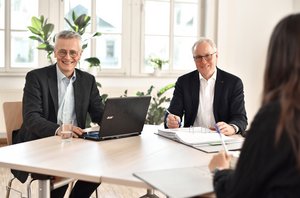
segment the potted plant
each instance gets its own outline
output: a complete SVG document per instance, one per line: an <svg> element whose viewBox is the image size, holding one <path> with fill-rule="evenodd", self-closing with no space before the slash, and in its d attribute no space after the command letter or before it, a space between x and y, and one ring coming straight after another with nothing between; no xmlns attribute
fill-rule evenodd
<svg viewBox="0 0 300 198"><path fill-rule="evenodd" d="M159 125L163 123L166 110L166 108L164 105L169 102L170 102L171 99L168 97L164 95L167 91L173 88L174 88L175 84L173 83L171 83L158 90L156 94L152 96L152 97L145 122L145 124L148 124ZM136 94L138 96L143 96L147 95L148 96L152 95L152 91L154 90L154 86L152 84L149 89L148 89L146 93L138 91ZM120 97L127 97L127 90L125 90L123 95Z"/></svg>
<svg viewBox="0 0 300 198"><path fill-rule="evenodd" d="M35 40L39 42L39 44L37 47L37 49L46 51L47 53L47 58L50 63L53 64L53 61L51 56L54 50L54 46L51 43L51 35L53 31L54 27L55 26L51 23L48 23L48 20L43 17L45 16L41 15L40 18L38 18L34 16L31 19L31 26L28 26L28 29L34 34L28 38Z"/></svg>
<svg viewBox="0 0 300 198"><path fill-rule="evenodd" d="M155 76L156 75L158 75L159 71L163 70L162 69L162 66L167 63L168 63L168 60L165 60L161 58L157 57L150 57L148 60L151 66L152 64L154 71Z"/></svg>
<svg viewBox="0 0 300 198"><path fill-rule="evenodd" d="M35 40L39 42L37 49L41 50L45 50L47 53L47 57L50 63L53 64L53 61L51 56L53 53L54 49L54 45L53 45L55 37L51 38L52 32L53 34L54 24L50 23L48 23L48 19L45 19L43 15L41 15L40 18L33 16L31 20L31 26L28 26L28 28L31 32L33 35L28 38ZM72 13L72 22L65 18L65 20L71 28L74 31L82 35L85 33L86 28L90 23L90 17L85 14L83 14L79 16L78 17L74 11ZM100 67L100 60L96 57L89 57L91 58L86 58L85 61L89 63L89 67ZM88 39L87 39L83 41L82 49L84 50L88 45L87 41ZM101 35L101 33L99 32L95 32L89 39L96 37Z"/></svg>
<svg viewBox="0 0 300 198"><path fill-rule="evenodd" d="M71 28L73 31L77 32L81 35L83 35L85 32L86 28L90 23L90 21L91 17L86 15L87 14L83 14L79 16L78 17L74 11L72 13L72 21L74 22L69 21L66 17L65 20ZM88 66L90 69L95 67L97 72L99 68L100 70L100 60L96 57L90 57L83 60L85 60L89 64ZM82 47L83 51L88 45L86 41L95 37L101 36L101 33L99 32L95 32L90 38L83 41L84 43Z"/></svg>

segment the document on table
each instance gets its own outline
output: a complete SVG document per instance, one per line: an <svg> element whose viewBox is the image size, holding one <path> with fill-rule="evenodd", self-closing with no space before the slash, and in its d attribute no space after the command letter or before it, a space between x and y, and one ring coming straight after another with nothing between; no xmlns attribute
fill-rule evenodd
<svg viewBox="0 0 300 198"><path fill-rule="evenodd" d="M207 128L198 127L195 127L191 128L187 128L165 129L158 129L158 135L171 139L184 144L206 152L217 152L222 149L222 143L219 134ZM229 150L237 150L241 148L243 142L243 138L235 138L228 136L226 136L222 134L224 141L228 147Z"/></svg>
<svg viewBox="0 0 300 198"><path fill-rule="evenodd" d="M162 170L157 170L133 173L133 175L148 184L155 189L156 189L167 195L168 197L179 198L193 197L213 192L213 188L212 175L206 166L204 167L192 167L178 168Z"/></svg>

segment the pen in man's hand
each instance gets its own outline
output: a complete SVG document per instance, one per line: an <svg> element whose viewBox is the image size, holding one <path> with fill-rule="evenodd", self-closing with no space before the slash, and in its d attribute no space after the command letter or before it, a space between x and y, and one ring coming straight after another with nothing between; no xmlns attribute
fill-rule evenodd
<svg viewBox="0 0 300 198"><path fill-rule="evenodd" d="M167 109L166 108L166 112L169 114L173 115L176 120L176 116ZM178 120L178 123L180 127L180 120Z"/></svg>
<svg viewBox="0 0 300 198"><path fill-rule="evenodd" d="M227 147L225 143L222 135L218 126L216 125L218 124L215 124L215 128L217 132L220 136L221 141L226 154L227 156L229 153Z"/></svg>

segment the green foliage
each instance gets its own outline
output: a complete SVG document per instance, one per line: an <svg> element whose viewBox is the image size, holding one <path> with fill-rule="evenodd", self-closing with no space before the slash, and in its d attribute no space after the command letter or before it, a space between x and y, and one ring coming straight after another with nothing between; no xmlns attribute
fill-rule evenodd
<svg viewBox="0 0 300 198"><path fill-rule="evenodd" d="M90 126L91 124L91 118L89 112L87 115L86 121L85 123L86 127L92 127ZM104 106L105 104L105 103L108 97L108 94L102 94L101 97L102 100L101 101ZM96 82L96 84L99 89L103 87L102 86L99 82Z"/></svg>
<svg viewBox="0 0 300 198"><path fill-rule="evenodd" d="M161 70L163 65L164 64L168 63L168 60L164 60L160 58L156 57L150 57L148 61L149 61L151 65L153 65L154 68L157 68Z"/></svg>
<svg viewBox="0 0 300 198"><path fill-rule="evenodd" d="M104 106L107 98L108 98L108 94L102 94L101 96L102 100L103 101L101 101ZM102 86L99 82L96 82L96 84L99 89L103 87Z"/></svg>
<svg viewBox="0 0 300 198"><path fill-rule="evenodd" d="M92 57L84 59L85 61L89 63L89 67L98 66L100 66L100 60L96 57Z"/></svg>
<svg viewBox="0 0 300 198"><path fill-rule="evenodd" d="M164 106L164 105L166 102L170 102L171 99L169 97L165 96L164 97L164 93L170 89L174 88L175 84L173 83L167 85L162 88L153 96L148 110L146 119L145 124L150 124L159 125L164 122L164 117L166 109ZM154 87L152 84L149 89L148 89L146 93L138 91L136 94L138 96L144 96L146 95L151 96L153 89L154 91Z"/></svg>
<svg viewBox="0 0 300 198"><path fill-rule="evenodd" d="M53 62L51 56L53 53L54 49L54 45L50 43L51 39L51 35L53 32L54 26L52 23L48 23L46 18L45 20L43 15L42 14L40 18L33 16L31 20L31 26L28 26L28 29L35 35L28 37L31 39L36 40L40 43L37 48L37 49L41 50L45 50L47 53L47 58L53 65ZM82 14L78 17L74 11L72 13L72 21L70 21L66 18L64 18L65 20L72 30L76 32L82 36L84 34L87 27L90 23L91 17L86 15L87 14ZM96 57L91 57L84 60L89 63L89 67L96 66L100 67L100 60ZM95 32L91 37L83 41L82 49L84 50L87 46L88 46L87 41L95 37L101 36L101 32ZM53 44L54 42L55 36L54 38L53 36Z"/></svg>
<svg viewBox="0 0 300 198"><path fill-rule="evenodd" d="M72 11L72 22L70 21L66 18L64 18L67 23L71 28L74 31L80 34L80 35L84 35L86 29L89 24L90 26L90 23L91 17L86 15L87 14L82 14L79 16L78 17L74 11ZM91 58L86 58L85 61L87 61L89 63L89 67L98 66L100 66L100 60L96 57L89 57ZM101 33L99 32L95 32L90 39L94 38L95 37L101 36ZM85 40L83 45L82 46L83 51L87 46L87 43L84 43L88 40Z"/></svg>
<svg viewBox="0 0 300 198"><path fill-rule="evenodd" d="M51 35L53 31L54 27L55 26L51 23L48 23L47 19L44 19L44 16L42 15L41 14L40 18L34 17L32 17L31 22L31 26L28 26L28 28L34 35L29 37L30 39L35 40L39 42L39 44L37 47L37 49L46 51L47 53L47 58L52 64L53 62L51 56L54 50L54 46L50 43L51 41Z"/></svg>

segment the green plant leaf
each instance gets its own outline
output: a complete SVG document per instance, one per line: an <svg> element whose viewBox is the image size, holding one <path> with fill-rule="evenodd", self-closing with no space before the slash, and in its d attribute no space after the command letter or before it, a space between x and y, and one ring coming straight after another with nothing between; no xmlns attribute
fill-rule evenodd
<svg viewBox="0 0 300 198"><path fill-rule="evenodd" d="M77 27L72 24L67 18L64 18L65 20L66 21L73 31L77 32Z"/></svg>
<svg viewBox="0 0 300 198"><path fill-rule="evenodd" d="M139 91L135 94L138 96L144 96L145 95L144 92L141 92Z"/></svg>
<svg viewBox="0 0 300 198"><path fill-rule="evenodd" d="M92 37L100 36L103 35L99 32L95 32Z"/></svg>
<svg viewBox="0 0 300 198"><path fill-rule="evenodd" d="M152 84L149 89L147 91L147 95L151 95L152 91L153 91L154 87Z"/></svg>
<svg viewBox="0 0 300 198"><path fill-rule="evenodd" d="M72 14L72 19L74 22L77 17L75 11L73 9Z"/></svg>
<svg viewBox="0 0 300 198"><path fill-rule="evenodd" d="M44 50L48 51L49 54L52 54L54 50L54 46L49 44L48 42L46 45L46 49Z"/></svg>
<svg viewBox="0 0 300 198"><path fill-rule="evenodd" d="M85 44L83 44L82 47L83 51L88 45L87 43Z"/></svg>
<svg viewBox="0 0 300 198"><path fill-rule="evenodd" d="M101 88L103 86L98 82L96 82L97 87Z"/></svg>
<svg viewBox="0 0 300 198"><path fill-rule="evenodd" d="M40 31L33 27L29 26L27 28L34 34L41 36L43 35L41 34Z"/></svg>
<svg viewBox="0 0 300 198"><path fill-rule="evenodd" d="M87 14L82 14L82 15L78 17L76 21L73 22L76 24L78 23L78 25L80 28L84 28L89 24L90 20L90 16L85 15Z"/></svg>
<svg viewBox="0 0 300 198"><path fill-rule="evenodd" d="M43 43L39 45L38 44L37 49L40 49L45 50L47 47L48 46L44 43Z"/></svg>
<svg viewBox="0 0 300 198"><path fill-rule="evenodd" d="M96 57L91 57L89 58L83 59L89 63L90 67L95 66L100 66L100 60Z"/></svg>
<svg viewBox="0 0 300 198"><path fill-rule="evenodd" d="M41 15L40 18L41 24L44 24L44 20L45 20L45 24L47 24L47 18L46 21L43 15Z"/></svg>
<svg viewBox="0 0 300 198"><path fill-rule="evenodd" d="M78 33L81 35L83 35L85 32L86 27L91 23L89 23L90 19L90 16L85 15L87 14L83 14L79 16L74 22L74 23L78 28Z"/></svg>
<svg viewBox="0 0 300 198"><path fill-rule="evenodd" d="M54 25L50 23L48 24L46 24L43 28L44 36L44 40L48 40L48 39L52 33L54 28Z"/></svg>
<svg viewBox="0 0 300 198"><path fill-rule="evenodd" d="M43 42L43 41L40 37L34 36L29 36L30 39L40 41L38 42Z"/></svg>
<svg viewBox="0 0 300 198"><path fill-rule="evenodd" d="M160 96L170 89L175 87L175 83L170 83L172 84L169 84L160 89L157 94L158 98Z"/></svg>
<svg viewBox="0 0 300 198"><path fill-rule="evenodd" d="M38 18L34 16L31 18L31 21L32 27L38 30L41 30L42 24L41 20Z"/></svg>

